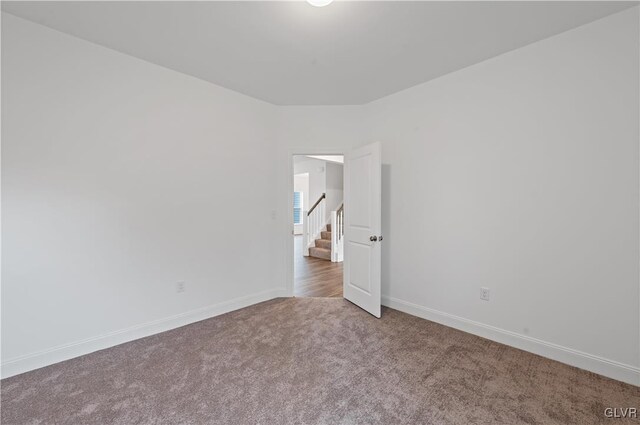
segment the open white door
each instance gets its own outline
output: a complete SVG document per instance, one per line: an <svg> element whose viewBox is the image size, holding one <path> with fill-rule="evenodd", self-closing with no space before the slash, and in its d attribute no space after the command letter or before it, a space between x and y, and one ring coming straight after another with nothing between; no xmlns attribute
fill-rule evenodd
<svg viewBox="0 0 640 425"><path fill-rule="evenodd" d="M343 290L345 298L378 318L381 314L381 147L379 142L352 150L344 156L344 249Z"/></svg>

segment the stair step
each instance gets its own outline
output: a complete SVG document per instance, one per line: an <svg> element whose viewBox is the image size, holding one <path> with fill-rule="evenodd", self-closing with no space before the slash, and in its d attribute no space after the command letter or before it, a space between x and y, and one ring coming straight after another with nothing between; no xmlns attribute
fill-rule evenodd
<svg viewBox="0 0 640 425"><path fill-rule="evenodd" d="M316 258L327 260L331 261L331 250L326 249L317 247L310 247L309 250L309 255Z"/></svg>
<svg viewBox="0 0 640 425"><path fill-rule="evenodd" d="M331 240L331 232L329 231L321 231L321 237L322 239Z"/></svg>
<svg viewBox="0 0 640 425"><path fill-rule="evenodd" d="M329 232L331 232L331 225L330 223L326 225L326 230Z"/></svg>
<svg viewBox="0 0 640 425"><path fill-rule="evenodd" d="M315 246L319 248L322 248L331 250L331 240L321 239L316 239L315 242Z"/></svg>

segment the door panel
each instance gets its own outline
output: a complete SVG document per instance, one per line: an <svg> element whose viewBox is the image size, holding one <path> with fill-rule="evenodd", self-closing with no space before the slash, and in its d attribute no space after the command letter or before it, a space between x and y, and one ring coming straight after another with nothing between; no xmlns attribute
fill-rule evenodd
<svg viewBox="0 0 640 425"><path fill-rule="evenodd" d="M370 267L371 247L357 243L350 242L349 246L351 270L349 284L359 289L367 294L371 294Z"/></svg>
<svg viewBox="0 0 640 425"><path fill-rule="evenodd" d="M344 241L344 278L343 283L344 297L375 316L380 318L381 297L380 293L381 259L381 182L381 147L378 142L354 150L345 155L344 170L344 202L345 208Z"/></svg>
<svg viewBox="0 0 640 425"><path fill-rule="evenodd" d="M351 191L352 200L351 201L352 214L350 215L352 227L358 227L366 230L371 227L370 207L371 203L369 191L360 189ZM371 158L369 154L365 156L357 157L352 159L349 165L351 171L349 176L352 188L361 188L366 187L371 178L370 172L371 164Z"/></svg>

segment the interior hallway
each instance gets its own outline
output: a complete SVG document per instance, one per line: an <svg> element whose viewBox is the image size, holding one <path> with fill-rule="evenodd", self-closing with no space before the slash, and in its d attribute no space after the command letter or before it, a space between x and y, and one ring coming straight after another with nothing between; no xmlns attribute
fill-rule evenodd
<svg viewBox="0 0 640 425"><path fill-rule="evenodd" d="M294 238L294 295L297 297L342 297L343 293L343 262L336 263L326 260L310 257L306 257L302 255L303 236L297 234Z"/></svg>

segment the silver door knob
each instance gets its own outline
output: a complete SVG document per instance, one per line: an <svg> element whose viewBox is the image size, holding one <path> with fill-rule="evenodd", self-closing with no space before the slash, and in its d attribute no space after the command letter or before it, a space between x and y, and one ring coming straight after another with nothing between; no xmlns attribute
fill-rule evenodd
<svg viewBox="0 0 640 425"><path fill-rule="evenodd" d="M374 242L378 240L377 236L370 236L370 241Z"/></svg>
<svg viewBox="0 0 640 425"><path fill-rule="evenodd" d="M379 239L377 240L382 241L383 240L383 236L379 236Z"/></svg>

